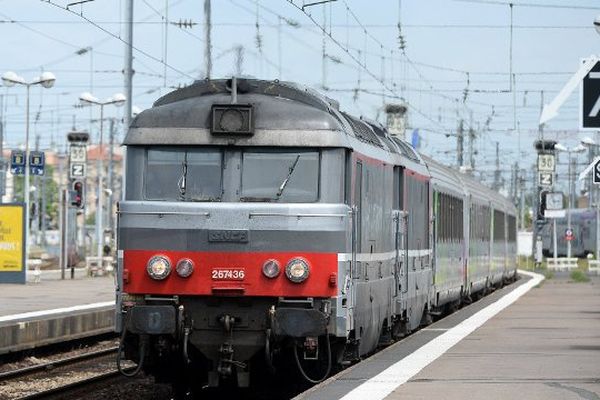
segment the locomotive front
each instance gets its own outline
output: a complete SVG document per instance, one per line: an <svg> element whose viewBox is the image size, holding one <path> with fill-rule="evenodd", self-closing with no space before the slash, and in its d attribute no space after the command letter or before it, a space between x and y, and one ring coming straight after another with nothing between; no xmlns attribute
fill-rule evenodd
<svg viewBox="0 0 600 400"><path fill-rule="evenodd" d="M135 119L125 140L127 151L124 201L119 203L118 218L119 281L117 291L117 330L122 332L122 349L118 359L130 359L160 380L175 382L180 388L193 384L217 386L227 383L247 387L251 374L274 368L290 355L305 376L325 376L334 360L336 344L344 342L350 328L347 283L349 278L348 263L338 262L338 254L351 252L351 213L346 201L346 177L347 147L340 123L327 100L297 87L276 82L236 79L199 82L165 96Z"/></svg>

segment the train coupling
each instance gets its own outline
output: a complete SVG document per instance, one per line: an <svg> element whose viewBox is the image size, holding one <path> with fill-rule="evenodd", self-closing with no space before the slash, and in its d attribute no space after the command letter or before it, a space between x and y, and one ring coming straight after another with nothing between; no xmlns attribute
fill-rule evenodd
<svg viewBox="0 0 600 400"><path fill-rule="evenodd" d="M234 360L233 336L234 330L234 326L236 322L236 318L226 314L220 317L219 321L223 326L225 332L229 334L228 339L224 341L219 350L220 357L218 362L217 369L218 374L222 377L231 377L234 371L234 366L243 371L247 369L247 364L236 360Z"/></svg>

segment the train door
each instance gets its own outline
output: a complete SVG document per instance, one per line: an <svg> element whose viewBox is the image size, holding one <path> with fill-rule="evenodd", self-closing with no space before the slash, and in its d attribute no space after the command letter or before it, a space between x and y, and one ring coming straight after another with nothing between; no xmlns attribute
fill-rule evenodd
<svg viewBox="0 0 600 400"><path fill-rule="evenodd" d="M395 262L394 270L395 282L395 286L394 295L397 296L399 291L406 294L408 287L408 272L407 268L408 264L407 227L407 214L404 208L404 171L402 167L396 166L394 169L394 186L393 190L394 198L393 213L392 217L394 222Z"/></svg>
<svg viewBox="0 0 600 400"><path fill-rule="evenodd" d="M356 258L357 253L361 253L362 227L362 174L362 163L357 160L355 174L355 181L353 199L353 226L352 255L353 278L356 279L360 277L360 270Z"/></svg>

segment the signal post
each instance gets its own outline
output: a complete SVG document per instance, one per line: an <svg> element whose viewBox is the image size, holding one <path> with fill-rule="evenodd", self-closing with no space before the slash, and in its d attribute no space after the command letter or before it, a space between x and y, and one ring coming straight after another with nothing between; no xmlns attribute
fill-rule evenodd
<svg viewBox="0 0 600 400"><path fill-rule="evenodd" d="M65 279L65 274L66 268L71 267L71 279L74 279L74 266L69 260L72 248L76 246L77 228L77 212L85 207L85 181L87 170L87 143L90 135L86 132L71 132L66 136L69 143L69 177L67 188L61 191L60 202L61 249L60 253L61 279Z"/></svg>
<svg viewBox="0 0 600 400"><path fill-rule="evenodd" d="M532 224L533 232L532 241L533 248L532 253L537 264L542 262L540 255L541 251L541 238L539 238L539 233L542 227L546 222L546 217L545 213L547 206L546 197L551 191L554 185L556 163L556 159L555 155L557 142L552 140L537 140L534 144L537 154L537 162L536 166L537 176L537 187L535 199L537 203L536 207L535 219Z"/></svg>

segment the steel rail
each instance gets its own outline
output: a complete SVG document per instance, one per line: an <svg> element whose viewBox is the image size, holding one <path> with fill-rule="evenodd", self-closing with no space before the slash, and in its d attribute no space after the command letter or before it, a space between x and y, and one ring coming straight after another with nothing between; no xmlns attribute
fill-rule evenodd
<svg viewBox="0 0 600 400"><path fill-rule="evenodd" d="M69 398L64 396L70 392L74 392L80 390L86 386L91 385L112 379L117 378L122 376L118 370L112 370L114 371L105 372L86 379L79 380L63 385L32 394L17 398L20 400L29 400L46 398L58 395L60 394L60 398ZM134 369L134 367L125 368L125 371L129 371Z"/></svg>
<svg viewBox="0 0 600 400"><path fill-rule="evenodd" d="M0 373L0 382L10 379L13 379L35 373L53 370L53 369L64 366L91 359L100 357L111 354L116 354L118 347L112 347L106 349L85 353L36 365L26 367Z"/></svg>

